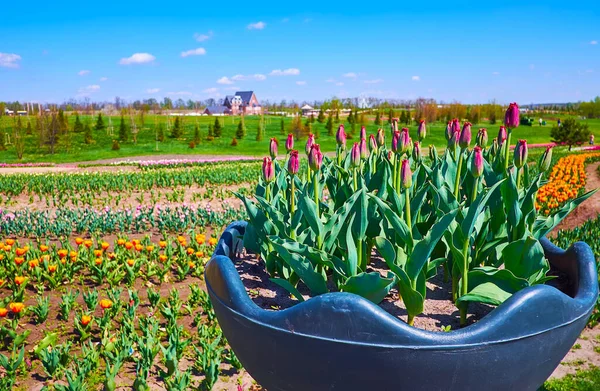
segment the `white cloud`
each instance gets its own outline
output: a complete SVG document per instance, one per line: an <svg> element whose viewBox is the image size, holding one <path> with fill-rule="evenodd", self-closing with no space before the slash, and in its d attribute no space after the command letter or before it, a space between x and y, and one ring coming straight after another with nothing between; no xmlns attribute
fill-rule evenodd
<svg viewBox="0 0 600 391"><path fill-rule="evenodd" d="M350 78L355 79L358 77L356 73L353 72L349 72L342 75L342 76L346 78Z"/></svg>
<svg viewBox="0 0 600 391"><path fill-rule="evenodd" d="M210 88L208 88L202 91L205 93L209 94L213 94L217 92L218 90L218 88L214 87Z"/></svg>
<svg viewBox="0 0 600 391"><path fill-rule="evenodd" d="M186 91L180 91L176 92L168 92L168 95L173 96L189 96L194 95L190 92Z"/></svg>
<svg viewBox="0 0 600 391"><path fill-rule="evenodd" d="M417 75L413 76L412 75L411 80L416 81L420 81L420 76L415 76Z"/></svg>
<svg viewBox="0 0 600 391"><path fill-rule="evenodd" d="M230 80L237 81L253 80L256 81L264 81L266 78L266 76L262 74L246 75L238 74L233 76Z"/></svg>
<svg viewBox="0 0 600 391"><path fill-rule="evenodd" d="M308 83L305 81L297 81L296 84L302 86L306 85Z"/></svg>
<svg viewBox="0 0 600 391"><path fill-rule="evenodd" d="M233 81L227 77L224 76L217 80L218 85L219 84L224 84L229 85L234 84L234 81Z"/></svg>
<svg viewBox="0 0 600 391"><path fill-rule="evenodd" d="M123 58L119 61L119 64L123 65L140 64L149 63L153 62L156 58L152 55L148 53L136 53L129 57Z"/></svg>
<svg viewBox="0 0 600 391"><path fill-rule="evenodd" d="M106 77L101 77L99 80L102 82L106 81L109 79Z"/></svg>
<svg viewBox="0 0 600 391"><path fill-rule="evenodd" d="M185 51L181 53L181 57L195 56L204 55L206 54L206 50L203 48L196 48L198 49L193 49Z"/></svg>
<svg viewBox="0 0 600 391"><path fill-rule="evenodd" d="M266 27L266 23L265 23L261 21L258 22L249 24L247 27L250 30L261 30L265 28Z"/></svg>
<svg viewBox="0 0 600 391"><path fill-rule="evenodd" d="M491 75L498 75L501 73L497 71L495 71L491 73L493 74Z"/></svg>
<svg viewBox="0 0 600 391"><path fill-rule="evenodd" d="M345 84L342 82L338 82L334 84L337 86L342 86Z"/></svg>
<svg viewBox="0 0 600 391"><path fill-rule="evenodd" d="M159 88L150 88L146 90L146 93L149 94L155 94L161 91L160 90Z"/></svg>
<svg viewBox="0 0 600 391"><path fill-rule="evenodd" d="M88 85L88 86L80 88L77 95L79 97L83 97L91 95L93 93L98 91L101 87L98 85Z"/></svg>
<svg viewBox="0 0 600 391"><path fill-rule="evenodd" d="M595 40L591 40L593 41L590 41L590 45L597 45L598 43L599 42Z"/></svg>
<svg viewBox="0 0 600 391"><path fill-rule="evenodd" d="M289 68L284 70L278 69L271 71L270 75L273 76L296 76L300 74L300 70L296 68Z"/></svg>
<svg viewBox="0 0 600 391"><path fill-rule="evenodd" d="M213 37L213 33L214 32L210 31L206 34L202 34L196 33L194 35L194 39L198 42L203 42L208 40Z"/></svg>
<svg viewBox="0 0 600 391"><path fill-rule="evenodd" d="M78 72L78 74L79 76L83 76L88 74L91 72L88 70L82 70Z"/></svg>
<svg viewBox="0 0 600 391"><path fill-rule="evenodd" d="M18 63L21 59L20 55L8 53L4 53L0 52L0 67L14 68L18 68L19 67L19 63Z"/></svg>
<svg viewBox="0 0 600 391"><path fill-rule="evenodd" d="M328 83L334 83L335 81L335 79L331 78L330 78L325 81Z"/></svg>
<svg viewBox="0 0 600 391"><path fill-rule="evenodd" d="M238 89L238 87L236 86L231 86L227 87L222 88L227 91L237 91Z"/></svg>
<svg viewBox="0 0 600 391"><path fill-rule="evenodd" d="M364 83L367 84L377 84L383 82L383 79L374 79L372 80L365 80Z"/></svg>

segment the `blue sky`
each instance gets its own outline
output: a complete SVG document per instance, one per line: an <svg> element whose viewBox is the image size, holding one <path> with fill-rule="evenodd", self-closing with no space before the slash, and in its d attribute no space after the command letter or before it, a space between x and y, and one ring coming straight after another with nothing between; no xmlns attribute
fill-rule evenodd
<svg viewBox="0 0 600 391"><path fill-rule="evenodd" d="M255 90L259 99L309 101L340 97L371 96L400 99L424 97L473 103L495 99L501 102L517 101L521 103L589 100L600 93L600 1L535 1L520 5L518 1L489 4L478 2L374 2L256 2L256 7L247 7L251 2L183 2L107 1L101 2L59 1L33 1L11 5L0 20L0 100L55 102L70 99L113 100L116 95L126 100L168 97L199 100L222 97L236 90Z"/></svg>

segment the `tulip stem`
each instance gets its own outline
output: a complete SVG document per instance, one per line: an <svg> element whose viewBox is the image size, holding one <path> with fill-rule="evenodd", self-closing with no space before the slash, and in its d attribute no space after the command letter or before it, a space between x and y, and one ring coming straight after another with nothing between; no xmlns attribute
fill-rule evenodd
<svg viewBox="0 0 600 391"><path fill-rule="evenodd" d="M296 234L293 222L294 218L295 208L295 178L292 174L291 178L290 197L290 213L291 217L290 222L290 228L291 226L290 235L291 239L294 240L296 239Z"/></svg>
<svg viewBox="0 0 600 391"><path fill-rule="evenodd" d="M268 183L266 183L265 190L265 197L266 201L270 203L271 194L270 193L270 184Z"/></svg>
<svg viewBox="0 0 600 391"><path fill-rule="evenodd" d="M414 315L408 314L407 317L407 324L411 326L415 325L414 324Z"/></svg>
<svg viewBox="0 0 600 391"><path fill-rule="evenodd" d="M405 216L406 222L410 231L411 233L412 231L411 213L410 204L410 200L409 189L405 189Z"/></svg>
<svg viewBox="0 0 600 391"><path fill-rule="evenodd" d="M454 195L458 203L459 202L460 204L459 194L460 196L460 184L461 174L463 162L464 150L461 148L459 153L457 170L456 174L454 191Z"/></svg>
<svg viewBox="0 0 600 391"><path fill-rule="evenodd" d="M474 182L472 192L471 200L471 204L473 204L474 203L478 193L479 181L479 177L474 177Z"/></svg>
<svg viewBox="0 0 600 391"><path fill-rule="evenodd" d="M394 153L393 156L393 163L392 161L393 169L393 173L392 182L393 188L397 190L396 182L397 174L397 167L398 163L397 154Z"/></svg>
<svg viewBox="0 0 600 391"><path fill-rule="evenodd" d="M355 192L358 191L358 168L354 168L353 173L353 187Z"/></svg>
<svg viewBox="0 0 600 391"><path fill-rule="evenodd" d="M520 189L521 187L522 179L523 175L523 171L522 168L518 168L517 175L517 189Z"/></svg>
<svg viewBox="0 0 600 391"><path fill-rule="evenodd" d="M512 129L508 128L507 134L507 138L505 142L506 144L504 154L504 163L506 174L505 172L506 176L508 173L509 159L509 155Z"/></svg>
<svg viewBox="0 0 600 391"><path fill-rule="evenodd" d="M318 171L314 172L313 182L314 194L314 198L316 206L316 215L320 220L320 205L319 188L319 184ZM317 243L318 249L321 249L322 245L322 238L318 234L316 239Z"/></svg>

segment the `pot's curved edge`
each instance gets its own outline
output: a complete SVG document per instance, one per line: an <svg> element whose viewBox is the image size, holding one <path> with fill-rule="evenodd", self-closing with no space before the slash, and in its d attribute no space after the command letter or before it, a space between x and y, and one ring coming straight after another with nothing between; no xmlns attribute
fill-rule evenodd
<svg viewBox="0 0 600 391"><path fill-rule="evenodd" d="M409 326L366 299L351 293L329 293L316 297L287 309L276 311L262 310L249 298L231 259L239 249L240 237L244 233L246 222L234 222L225 230L205 271L206 281L211 298L218 300L233 311L253 322L286 332L305 335L312 338L329 339L339 342L397 347L402 346L418 349L451 349L476 345L502 343L533 336L556 328L567 327L583 317L589 317L594 307L598 293L597 274L594 257L590 247L580 241L564 251L544 239L542 244L551 263L560 270L568 272L574 267L573 258L577 260L579 273L576 293L573 298L548 285L538 285L521 290L474 325L446 333L426 331Z"/></svg>

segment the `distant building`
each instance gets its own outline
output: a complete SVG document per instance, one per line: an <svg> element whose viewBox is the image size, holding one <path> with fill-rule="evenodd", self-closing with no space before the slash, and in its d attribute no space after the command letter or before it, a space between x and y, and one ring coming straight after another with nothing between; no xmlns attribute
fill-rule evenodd
<svg viewBox="0 0 600 391"><path fill-rule="evenodd" d="M14 115L14 111L10 110L7 108L5 108L5 112L4 114L8 116L12 116Z"/></svg>
<svg viewBox="0 0 600 391"><path fill-rule="evenodd" d="M229 107L225 106L210 106L205 109L203 113L207 115L221 116L228 115L232 115L233 113L231 109Z"/></svg>
<svg viewBox="0 0 600 391"><path fill-rule="evenodd" d="M262 108L254 92L252 91L240 91L235 93L235 95L230 95L226 96L222 106L212 106L205 109L204 113L210 115L262 115Z"/></svg>
<svg viewBox="0 0 600 391"><path fill-rule="evenodd" d="M315 112L313 111L315 111L313 107L307 104L305 104L305 105L301 107L302 115L305 116L309 116Z"/></svg>
<svg viewBox="0 0 600 391"><path fill-rule="evenodd" d="M27 114L27 111L20 110L22 111L17 111L17 115L20 116L27 116L28 112Z"/></svg>

